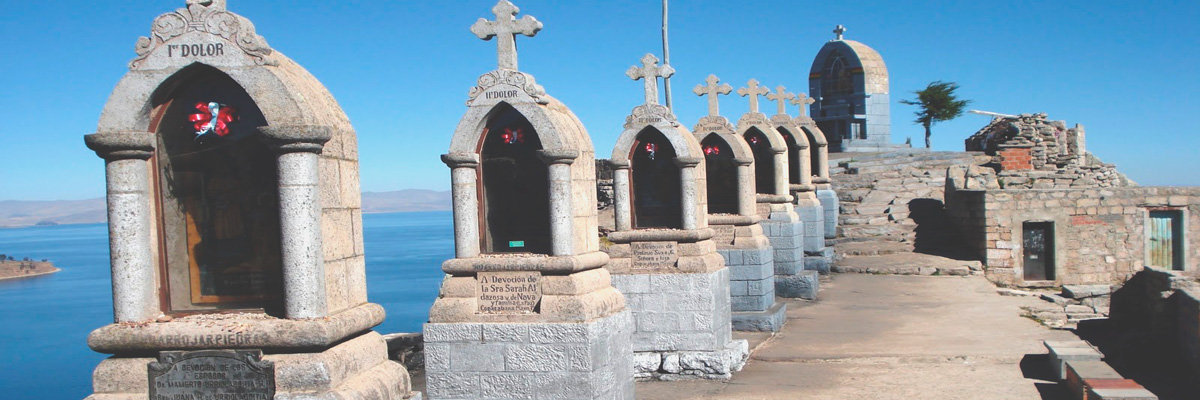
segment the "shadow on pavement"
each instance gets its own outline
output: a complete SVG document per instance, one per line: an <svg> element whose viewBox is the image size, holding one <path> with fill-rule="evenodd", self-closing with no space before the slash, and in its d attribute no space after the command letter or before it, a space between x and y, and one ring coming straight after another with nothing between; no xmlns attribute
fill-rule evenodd
<svg viewBox="0 0 1200 400"><path fill-rule="evenodd" d="M1048 354L1026 354L1021 360L1019 364L1024 378L1042 381L1034 384L1042 400L1073 400L1065 389L1061 385L1057 384L1056 378L1049 366L1050 359Z"/></svg>

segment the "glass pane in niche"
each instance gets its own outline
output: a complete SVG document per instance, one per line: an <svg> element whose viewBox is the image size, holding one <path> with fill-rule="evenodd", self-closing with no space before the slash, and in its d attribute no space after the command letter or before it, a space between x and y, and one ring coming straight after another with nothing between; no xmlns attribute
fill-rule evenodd
<svg viewBox="0 0 1200 400"><path fill-rule="evenodd" d="M172 90L157 106L161 116L156 126L160 145L156 156L163 262L167 278L165 294L169 310L179 312L219 309L277 309L282 290L277 169L275 154L255 136L256 127L266 125L265 119L250 96L233 79L214 69L202 67L180 73Z"/></svg>

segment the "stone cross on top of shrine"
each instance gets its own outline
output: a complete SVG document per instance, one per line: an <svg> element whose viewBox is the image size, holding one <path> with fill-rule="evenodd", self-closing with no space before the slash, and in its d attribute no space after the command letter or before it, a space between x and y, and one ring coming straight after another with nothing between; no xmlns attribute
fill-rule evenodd
<svg viewBox="0 0 1200 400"><path fill-rule="evenodd" d="M747 87L738 89L737 93L743 97L749 96L750 104L750 113L759 113L759 101L758 97L761 95L765 95L770 92L768 88L761 86L756 79L750 79L747 84Z"/></svg>
<svg viewBox="0 0 1200 400"><path fill-rule="evenodd" d="M533 37L542 29L543 24L533 17L526 15L519 19L515 18L520 9L508 0L501 0L491 9L497 18L494 22L481 18L471 26L471 32L486 41L496 36L498 44L498 69L517 70L518 63L515 36L519 34Z"/></svg>
<svg viewBox="0 0 1200 400"><path fill-rule="evenodd" d="M692 91L699 96L707 96L709 116L717 117L720 116L719 111L719 102L718 95L727 95L731 93L733 89L729 84L725 83L717 84L720 83L720 79L711 73L706 80L706 85L697 85Z"/></svg>
<svg viewBox="0 0 1200 400"><path fill-rule="evenodd" d="M631 79L636 80L643 79L645 83L645 104L650 105L654 105L658 104L658 86L657 79L661 77L665 78L673 75L675 71L671 66L667 65L657 66L659 60L652 54L647 53L641 60L642 67L632 66L626 73Z"/></svg>
<svg viewBox="0 0 1200 400"><path fill-rule="evenodd" d="M809 97L804 93L800 93L790 100L790 104L795 105L799 105L800 111L800 116L803 117L808 115L808 107L816 101L813 98Z"/></svg>
<svg viewBox="0 0 1200 400"><path fill-rule="evenodd" d="M836 39L834 39L839 41L844 40L843 35L844 37L844 33L848 30L843 26L844 25L838 24L833 31L836 35Z"/></svg>
<svg viewBox="0 0 1200 400"><path fill-rule="evenodd" d="M785 86L781 85L776 87L776 92L769 94L766 96L768 100L777 102L777 114L782 115L787 115L786 106L788 101L794 99L797 95L787 92Z"/></svg>

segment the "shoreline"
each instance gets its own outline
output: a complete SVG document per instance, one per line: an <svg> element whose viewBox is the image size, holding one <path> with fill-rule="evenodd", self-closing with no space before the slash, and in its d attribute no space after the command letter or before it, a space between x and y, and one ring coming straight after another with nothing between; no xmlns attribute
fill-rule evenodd
<svg viewBox="0 0 1200 400"><path fill-rule="evenodd" d="M62 270L49 262L36 261L32 262L28 261L0 261L0 281L14 280L48 275L56 273ZM26 273L19 266L26 263L32 264L31 269L25 269Z"/></svg>

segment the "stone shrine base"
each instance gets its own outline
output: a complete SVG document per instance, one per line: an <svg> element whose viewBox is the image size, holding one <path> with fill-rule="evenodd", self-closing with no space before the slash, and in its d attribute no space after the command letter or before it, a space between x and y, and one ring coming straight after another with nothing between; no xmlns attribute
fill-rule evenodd
<svg viewBox="0 0 1200 400"><path fill-rule="evenodd" d="M761 224L774 249L775 292L779 297L814 299L816 295L816 284L818 272L807 270L805 257L803 249L803 223L798 221L763 220Z"/></svg>
<svg viewBox="0 0 1200 400"><path fill-rule="evenodd" d="M832 239L837 237L838 216L840 211L839 201L837 193L831 189L817 189L816 194L824 211L824 224L825 222L824 232L825 238Z"/></svg>
<svg viewBox="0 0 1200 400"><path fill-rule="evenodd" d="M775 269L772 248L766 247L758 249L719 249L718 253L722 255L729 271L732 318L732 329L740 331L777 331L783 327L785 307L776 301Z"/></svg>
<svg viewBox="0 0 1200 400"><path fill-rule="evenodd" d="M727 267L707 273L612 274L612 285L625 294L628 306L634 317L633 352L697 351L710 352L726 348L731 339L730 271Z"/></svg>
<svg viewBox="0 0 1200 400"><path fill-rule="evenodd" d="M275 400L312 399L417 400L422 398L420 392L412 392L408 372L401 364L388 360L386 345L382 337L377 332L369 331L320 352L295 352L283 354L264 354L262 360L274 362L276 390ZM149 387L148 365L158 360L152 357L122 357L118 355L102 361L95 370L93 376L93 394L85 400L147 400Z"/></svg>
<svg viewBox="0 0 1200 400"><path fill-rule="evenodd" d="M495 398L560 399L634 399L631 357L633 353L630 340L631 314L623 311L584 323L427 323L424 327L424 347L427 378L426 389L429 398L437 400Z"/></svg>
<svg viewBox="0 0 1200 400"><path fill-rule="evenodd" d="M679 351L657 352L640 352L634 353L634 377L640 381L654 380L671 381L694 379L730 379L733 372L740 371L748 359L749 355L749 345L745 339L732 340L722 349L715 351Z"/></svg>

